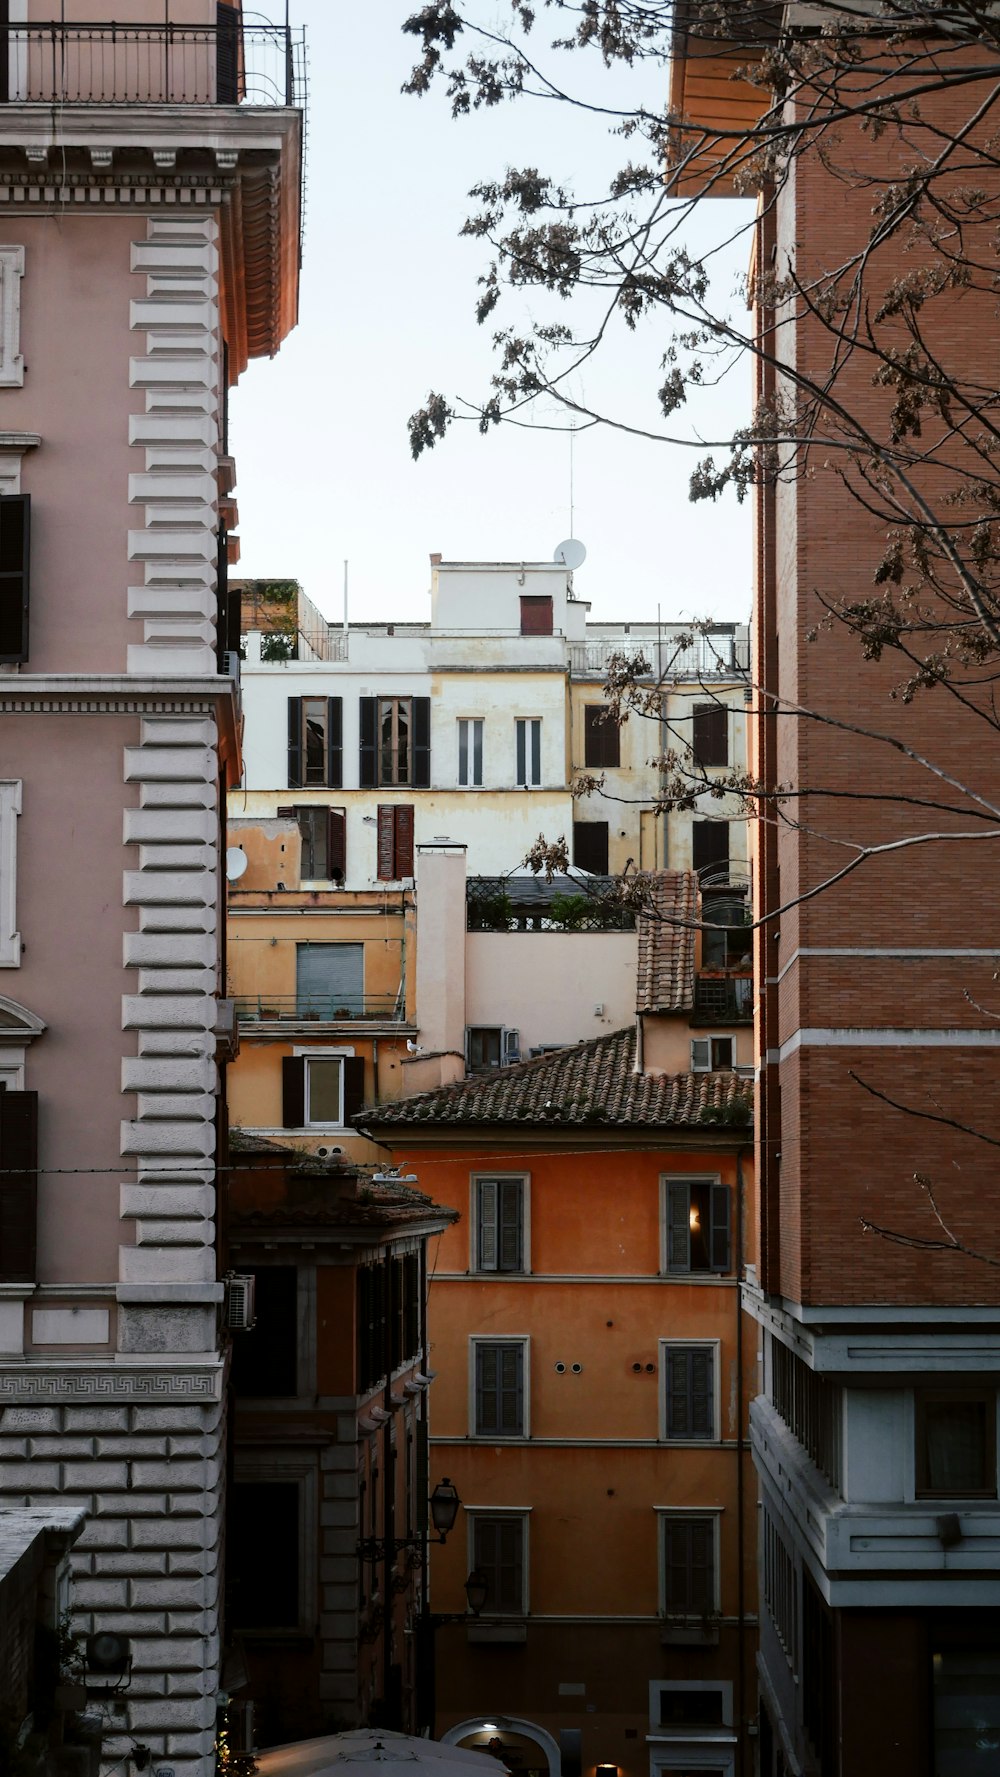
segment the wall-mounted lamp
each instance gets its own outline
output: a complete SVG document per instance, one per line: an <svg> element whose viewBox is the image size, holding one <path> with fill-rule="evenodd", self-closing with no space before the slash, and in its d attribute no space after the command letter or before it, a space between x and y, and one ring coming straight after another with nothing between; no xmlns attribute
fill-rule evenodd
<svg viewBox="0 0 1000 1777"><path fill-rule="evenodd" d="M595 1777L619 1777L619 1768L616 1764L604 1763L598 1763L596 1767Z"/></svg>
<svg viewBox="0 0 1000 1777"><path fill-rule="evenodd" d="M479 1616L487 1600L489 1587L486 1576L481 1569L474 1568L469 1574L465 1583L465 1589L469 1610L473 1616ZM484 1724L484 1729L488 1730L492 1724Z"/></svg>

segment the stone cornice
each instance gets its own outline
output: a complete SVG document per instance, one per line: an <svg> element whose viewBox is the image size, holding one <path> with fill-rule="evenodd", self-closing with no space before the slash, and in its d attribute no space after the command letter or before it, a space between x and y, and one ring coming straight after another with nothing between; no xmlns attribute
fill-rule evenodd
<svg viewBox="0 0 1000 1777"><path fill-rule="evenodd" d="M232 157L248 151L277 158L293 145L297 154L301 137L301 113L284 107L216 107L205 105L157 105L47 104L6 102L0 112L0 160L12 154L21 165L34 162L39 153L77 149L96 150L105 166L104 154L129 155L200 150L214 157L219 166L230 170L236 163Z"/></svg>

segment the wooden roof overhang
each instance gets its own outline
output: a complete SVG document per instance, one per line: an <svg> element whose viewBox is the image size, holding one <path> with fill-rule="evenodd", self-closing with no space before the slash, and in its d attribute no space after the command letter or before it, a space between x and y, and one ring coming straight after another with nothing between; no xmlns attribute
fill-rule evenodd
<svg viewBox="0 0 1000 1777"><path fill-rule="evenodd" d="M669 112L677 121L668 155L667 187L675 196L707 195L723 197L734 195L732 159L738 151L740 137L753 130L772 102L768 90L737 76L737 70L759 64L767 43L775 37L782 10L777 6L759 10L746 40L734 45L700 31L698 0L677 0L671 44Z"/></svg>

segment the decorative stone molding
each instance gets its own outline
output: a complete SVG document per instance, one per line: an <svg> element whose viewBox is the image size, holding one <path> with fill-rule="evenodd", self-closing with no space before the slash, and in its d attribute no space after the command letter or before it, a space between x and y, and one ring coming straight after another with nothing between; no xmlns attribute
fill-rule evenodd
<svg viewBox="0 0 1000 1777"><path fill-rule="evenodd" d="M17 929L16 908L17 875L16 856L17 818L22 810L21 781L0 781L0 968L19 968L21 960L21 939Z"/></svg>
<svg viewBox="0 0 1000 1777"><path fill-rule="evenodd" d="M21 490L21 463L24 455L28 450L39 447L42 441L40 435L26 433L0 432L0 494L18 494ZM3 349L7 337L2 319L0 319L0 373L3 366ZM8 379L0 374L0 384L21 379ZM0 298L4 287L0 281ZM0 280L4 277L0 266Z"/></svg>
<svg viewBox="0 0 1000 1777"><path fill-rule="evenodd" d="M34 1364L29 1372L23 1366L5 1373L0 1363L0 1409L13 1402L60 1401L71 1403L100 1402L110 1400L124 1402L164 1399L222 1401L222 1362L187 1370L125 1367L113 1369L93 1363L76 1366L71 1370L48 1371ZM6 1416L1 1429L8 1429Z"/></svg>
<svg viewBox="0 0 1000 1777"><path fill-rule="evenodd" d="M143 452L144 471L129 476L129 503L142 508L143 526L129 532L129 560L143 564L144 585L129 589L129 616L142 624L143 641L128 646L128 671L157 675L216 674L215 640L218 501L215 470L218 455L219 351L217 224L208 216L203 220L148 220L145 240L133 243L132 270L145 275L146 296L131 304L131 329L144 335L145 352L130 359L130 385L146 391L146 412L130 421L130 444Z"/></svg>

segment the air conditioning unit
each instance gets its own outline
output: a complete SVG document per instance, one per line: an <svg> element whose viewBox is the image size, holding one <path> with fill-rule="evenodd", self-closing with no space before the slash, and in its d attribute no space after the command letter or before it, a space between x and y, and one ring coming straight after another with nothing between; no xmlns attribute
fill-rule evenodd
<svg viewBox="0 0 1000 1777"><path fill-rule="evenodd" d="M224 1277L224 1292L222 1316L224 1326L228 1331L251 1330L255 1325L255 1277L249 1274L241 1275L230 1273Z"/></svg>

